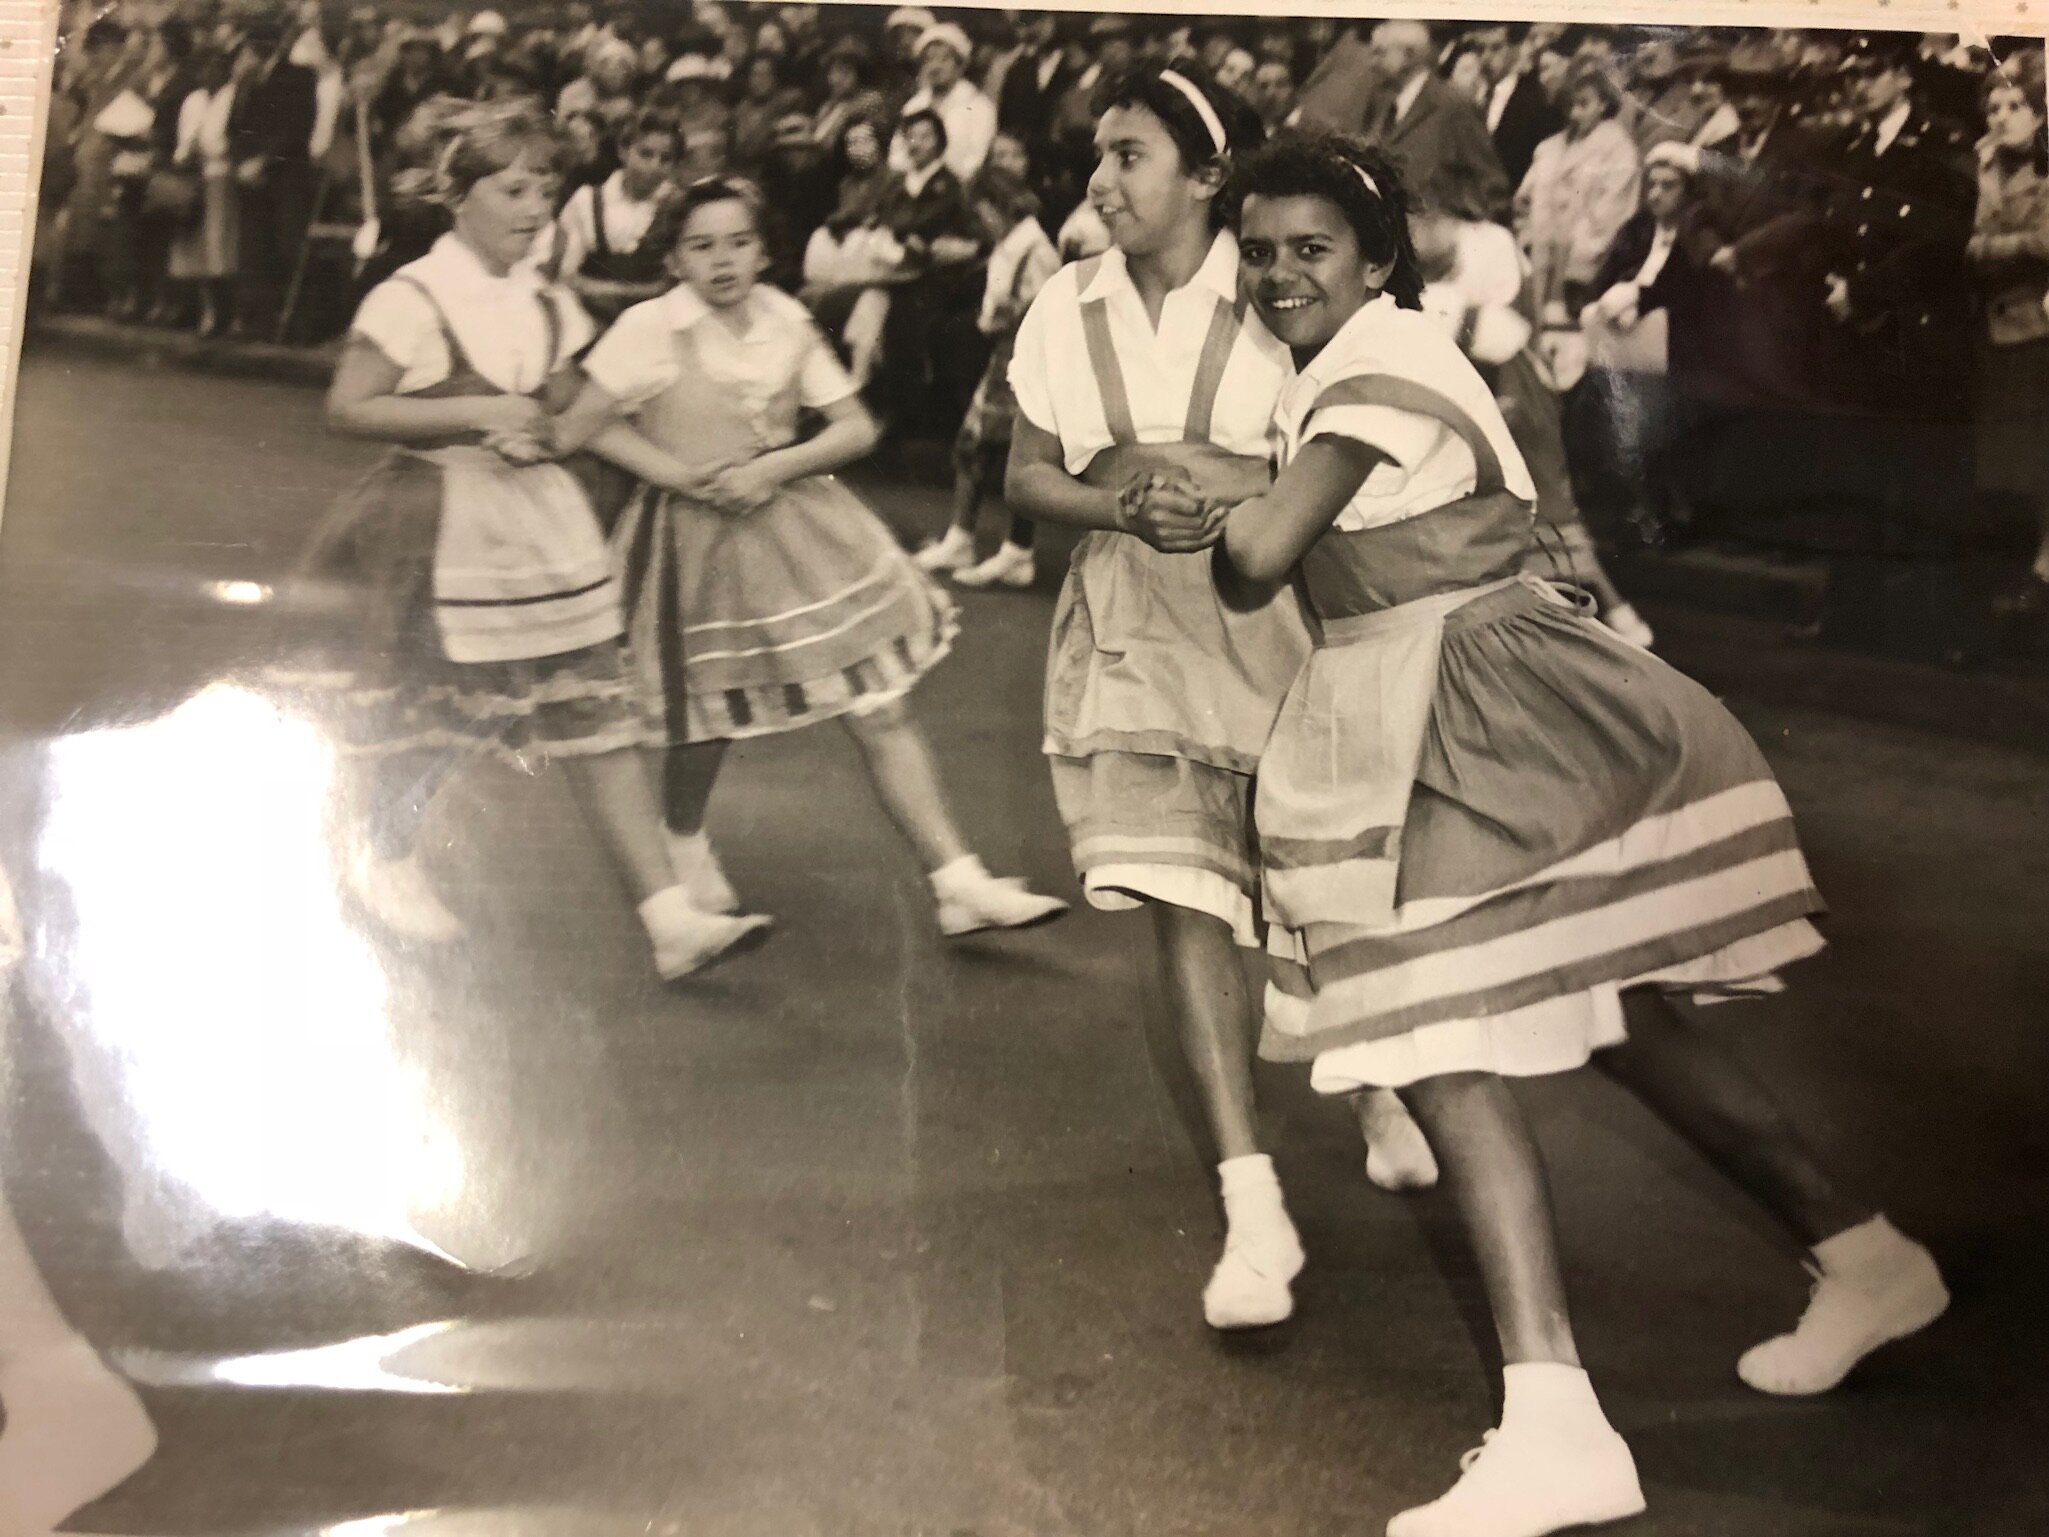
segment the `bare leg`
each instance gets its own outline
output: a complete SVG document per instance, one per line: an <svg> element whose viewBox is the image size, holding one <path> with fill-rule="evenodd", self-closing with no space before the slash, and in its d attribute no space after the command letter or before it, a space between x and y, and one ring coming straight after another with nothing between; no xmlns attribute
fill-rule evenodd
<svg viewBox="0 0 2049 1537"><path fill-rule="evenodd" d="M953 819L927 741L902 699L867 713L842 717L864 760L869 777L893 824L912 846L928 874L968 857L969 851Z"/></svg>
<svg viewBox="0 0 2049 1537"><path fill-rule="evenodd" d="M1259 1153L1252 1073L1258 1014L1229 925L1213 916L1159 903L1153 909L1166 982L1181 1041L1221 1161Z"/></svg>
<svg viewBox="0 0 2049 1537"><path fill-rule="evenodd" d="M1542 1157L1508 1085L1492 1074L1462 1073L1421 1081L1404 1092L1437 1154L1471 1242L1484 1282L1505 1365L1542 1362L1579 1366L1561 1272L1549 1188Z"/></svg>
<svg viewBox="0 0 2049 1537"><path fill-rule="evenodd" d="M677 885L663 840L660 812L639 755L628 748L596 755L564 758L563 765L579 805L600 832L638 903Z"/></svg>
<svg viewBox="0 0 2049 1537"><path fill-rule="evenodd" d="M1873 1217L1876 1209L1841 1192L1767 1090L1712 1033L1685 1017L1656 990L1641 987L1624 995L1629 1034L1626 1044L1599 1054L1597 1061L1685 1137L1718 1169L1774 1215L1809 1248Z"/></svg>
<svg viewBox="0 0 2049 1537"><path fill-rule="evenodd" d="M957 455L954 482L953 507L950 528L971 537L974 531L976 514L990 484L989 467L985 456L978 453Z"/></svg>

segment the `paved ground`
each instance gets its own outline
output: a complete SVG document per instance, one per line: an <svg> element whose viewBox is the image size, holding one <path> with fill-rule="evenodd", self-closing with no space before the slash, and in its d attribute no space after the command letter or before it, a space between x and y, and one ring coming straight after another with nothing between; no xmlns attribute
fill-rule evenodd
<svg viewBox="0 0 2049 1537"><path fill-rule="evenodd" d="M555 780L480 770L457 783L434 822L435 863L476 939L445 959L397 952L358 932L336 908L321 834L325 755L260 700L215 684L261 656L266 615L217 583L266 582L366 454L321 434L311 393L41 352L25 363L0 560L0 848L33 899L68 901L85 995L17 999L10 1190L66 1306L143 1383L164 1437L156 1462L78 1523L103 1533L679 1534L706 1537L1347 1537L1440 1487L1494 1411L1478 1291L1443 1202L1373 1193L1346 1123L1285 1070L1261 1081L1280 1163L1312 1256L1293 1323L1252 1341L1212 1336L1196 1302L1219 1232L1154 992L1143 921L1088 912L1026 937L943 946L911 863L869 802L848 742L831 728L736 752L714 818L738 884L782 925L773 946L694 990L663 993L646 972L630 915ZM1726 1027L1845 1168L1937 1247L1957 1285L1953 1315L1819 1404L1761 1401L1734 1381L1733 1357L1798 1311L1803 1278L1789 1250L1635 1106L1590 1075L1526 1086L1553 1167L1588 1359L1643 1468L1653 1512L1624 1530L1650 1537L2016 1536L2049 1529L2038 1451L2049 1433L2040 1278L2049 1259L2049 931L2049 756L1985 726L1987 695L1936 674L1773 652L1761 628L1654 608L1672 656L1728 695L1783 773L1833 911L1831 954L1799 975L1795 999L1732 1009ZM970 596L960 650L920 694L966 822L992 864L1071 888L1036 746L1036 691L1051 594ZM225 1214L164 1273L138 1267L119 1241L121 1174L156 1165L182 1178L139 1210L177 1215L195 1191ZM468 1282L341 1228L377 1228L432 1185L449 1196L422 1224L467 1250L538 1258L528 1282ZM930 496L886 496L908 535L939 517ZM104 1153L90 1126L128 1127Z"/></svg>

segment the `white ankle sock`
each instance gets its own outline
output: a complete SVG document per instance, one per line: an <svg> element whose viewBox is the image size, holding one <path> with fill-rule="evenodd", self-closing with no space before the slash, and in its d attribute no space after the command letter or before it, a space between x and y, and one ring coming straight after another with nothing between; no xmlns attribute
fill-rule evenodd
<svg viewBox="0 0 2049 1537"><path fill-rule="evenodd" d="M1528 1362L1507 1365L1503 1372L1504 1398L1502 1425L1505 1430L1518 1421L1527 1421L1532 1429L1582 1421L1589 1415L1606 1425L1605 1418L1585 1369L1554 1362Z"/></svg>
<svg viewBox="0 0 2049 1537"><path fill-rule="evenodd" d="M692 902L685 887L679 884L660 890L640 903L637 910L645 926L652 928L666 921L675 922L699 913Z"/></svg>
<svg viewBox="0 0 2049 1537"><path fill-rule="evenodd" d="M1825 1274L1842 1274L1856 1271L1910 1246L1911 1242L1898 1232L1884 1215L1879 1214L1816 1245L1811 1250Z"/></svg>
<svg viewBox="0 0 2049 1537"><path fill-rule="evenodd" d="M931 872L928 878L933 891L942 896L950 889L963 883L986 878L987 872L978 856L968 853Z"/></svg>

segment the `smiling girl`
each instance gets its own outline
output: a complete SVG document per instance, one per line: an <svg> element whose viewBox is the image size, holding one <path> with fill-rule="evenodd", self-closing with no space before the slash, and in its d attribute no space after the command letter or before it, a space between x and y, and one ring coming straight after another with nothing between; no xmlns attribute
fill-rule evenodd
<svg viewBox="0 0 2049 1537"><path fill-rule="evenodd" d="M494 752L517 763L561 760L583 811L598 826L637 899L660 972L678 978L759 935L763 921L715 916L693 908L663 854L655 803L634 750L645 738L631 705L620 652L621 606L604 538L578 484L558 465L509 463L496 449L537 431L574 383L572 357L590 341L591 324L573 298L520 266L551 217L560 146L547 121L520 104L470 108L446 122L430 194L452 213L453 230L364 299L326 399L328 420L340 431L393 446L319 532L306 571L371 590L362 625L312 681L339 698L346 749L371 759L375 777L367 841L347 869L358 903L387 927L414 940L455 940L463 928L437 897L413 852L427 803L461 751Z"/></svg>
<svg viewBox="0 0 2049 1537"><path fill-rule="evenodd" d="M1570 1326L1542 1161L1503 1078L1560 1072L1599 1059L1812 1249L1819 1283L1798 1328L1745 1354L1740 1375L1760 1391L1799 1395L1829 1389L1869 1350L1930 1323L1948 1300L1929 1254L1835 1186L1757 1082L1668 1000L1773 990L1775 969L1821 948L1808 918L1822 906L1795 840L1790 809L1756 747L1710 694L1521 573L1536 490L1491 393L1451 339L1424 314L1401 186L1384 160L1350 140L1279 141L1241 168L1234 189L1247 295L1298 365L1275 414L1281 469L1272 490L1228 512L1216 570L1235 602L1256 604L1294 578L1318 620L1319 642L1291 688L1262 763L1256 809L1265 893L1285 937L1299 936L1317 991L1300 1033L1280 1054L1311 1060L1321 1091L1401 1088L1435 1148L1477 1254L1505 1361L1503 1420L1448 1495L1392 1520L1389 1537L1525 1537L1626 1516L1644 1508L1631 1455L1595 1401Z"/></svg>

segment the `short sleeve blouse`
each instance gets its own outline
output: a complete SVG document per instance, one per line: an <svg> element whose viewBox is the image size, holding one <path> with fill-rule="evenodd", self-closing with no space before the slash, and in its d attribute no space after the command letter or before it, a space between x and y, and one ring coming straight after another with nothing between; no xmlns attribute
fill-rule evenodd
<svg viewBox="0 0 2049 1537"><path fill-rule="evenodd" d="M676 344L677 333L694 330L698 365L745 402L751 414L769 415L774 401L795 378L802 406L821 410L855 394L858 389L800 302L776 288L760 286L747 297L747 327L743 334L713 318L710 308L687 287L680 285L663 296L629 308L583 361L584 370L597 385L632 410L672 387L679 377L683 363Z"/></svg>

